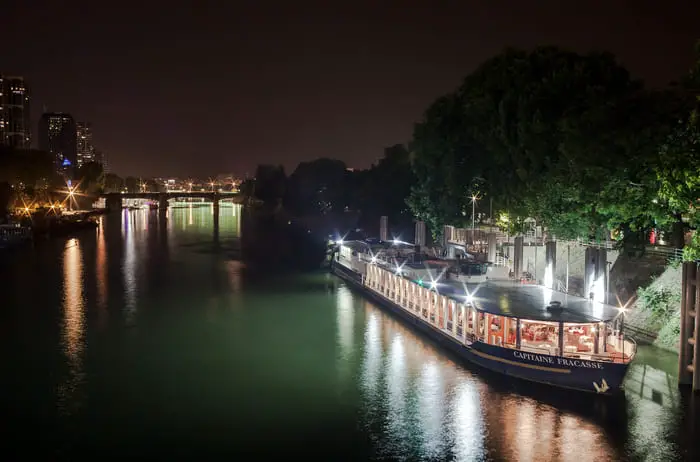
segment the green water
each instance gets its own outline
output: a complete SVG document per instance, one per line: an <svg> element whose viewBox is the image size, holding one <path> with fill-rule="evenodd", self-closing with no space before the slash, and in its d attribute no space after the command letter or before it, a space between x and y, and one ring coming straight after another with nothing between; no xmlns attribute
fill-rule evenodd
<svg viewBox="0 0 700 462"><path fill-rule="evenodd" d="M210 207L171 208L166 219L146 209L102 217L99 229L66 239L38 242L34 247L0 255L0 350L4 358L0 394L3 430L0 446L5 460L73 460L88 456L103 459L198 460L297 458L301 460L561 460L577 462L607 460L694 460L698 407L677 391L675 355L643 347L628 375L626 400L612 403L516 382L478 370L446 353L327 273L279 274L248 270L240 260L241 208L221 207L217 233Z"/></svg>

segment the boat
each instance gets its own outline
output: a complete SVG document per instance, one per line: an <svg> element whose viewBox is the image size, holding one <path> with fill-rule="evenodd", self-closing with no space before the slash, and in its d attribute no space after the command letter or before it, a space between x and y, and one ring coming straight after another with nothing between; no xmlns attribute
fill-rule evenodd
<svg viewBox="0 0 700 462"><path fill-rule="evenodd" d="M604 395L620 394L626 371L636 352L636 342L623 336L624 309L576 296L564 294L535 284L526 284L506 278L487 278L491 267L487 267L485 277L478 283L465 282L450 276L449 263L411 258L405 251L378 250L362 240L338 245L332 256L331 271L367 296L468 361L510 377L568 389Z"/></svg>
<svg viewBox="0 0 700 462"><path fill-rule="evenodd" d="M0 249L10 248L22 245L32 240L32 231L31 227L23 226L18 223L14 223L10 224L0 224Z"/></svg>

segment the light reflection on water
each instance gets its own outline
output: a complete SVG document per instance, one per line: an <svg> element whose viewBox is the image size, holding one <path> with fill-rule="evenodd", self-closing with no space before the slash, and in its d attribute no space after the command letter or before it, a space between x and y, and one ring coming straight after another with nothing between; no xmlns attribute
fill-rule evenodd
<svg viewBox="0 0 700 462"><path fill-rule="evenodd" d="M84 376L83 369L83 362L85 321L83 288L84 280L82 256L82 250L78 239L70 239L65 244L63 255L63 328L62 337L63 351L66 357L68 371L64 381L59 385L58 394L58 406L60 411L69 414L76 410L81 404L81 400L78 396Z"/></svg>
<svg viewBox="0 0 700 462"><path fill-rule="evenodd" d="M100 230L70 239L53 253L49 245L41 262L49 279L54 271L60 293L53 296L50 282L46 291L31 291L22 281L31 281L31 267L0 274L12 301L6 311L23 312L29 306L41 312L39 318L18 318L12 328L22 335L0 337L0 351L19 351L28 344L35 349L23 355L52 365L51 352L58 350L60 374L45 373L36 388L51 394L51 407L63 416L48 433L63 431L77 441L104 437L104 448L122 445L136 452L134 438L161 432L164 439L149 441L160 452L202 440L204 447L254 439L260 433L269 447L277 444L278 435L314 441L301 451L321 450L326 437L342 444L356 431L369 448L355 449L354 443L320 459L335 460L345 453L348 460L558 460L579 462L605 460L681 460L690 446L679 444L683 431L679 409L684 405L673 378L657 350L641 349L627 379L627 400L622 409L580 399L577 394L558 394L537 386L537 394L497 375L484 373L455 358L330 275L292 276L285 280L251 282L244 263L235 258L235 243L241 227L241 208L221 207L219 248L212 244L212 207L170 208L165 217L144 209L102 218ZM34 395L24 400L20 415L46 413ZM25 364L10 370L6 377L20 377L18 389L2 398L11 401L21 390ZM36 323L45 323L61 335L37 335ZM253 422L265 431L244 431ZM129 313L128 324L106 320L123 318ZM52 310L60 314L58 324L51 317Z"/></svg>
<svg viewBox="0 0 700 462"><path fill-rule="evenodd" d="M652 392L646 392L650 399L633 402L634 409L629 418L629 433L623 428L607 428L613 421L628 422L617 406L608 406L604 400L592 403L576 394L551 392L559 398L550 402L546 396L548 389L543 389L544 397L535 398L488 385L489 380L504 382L504 378L476 375L468 366L455 363L451 357L402 322L367 302L355 302L355 309L364 313L364 356L361 363L360 384L363 390L364 428L371 429L377 452L383 457L436 460L510 460L543 461L556 460L576 462L610 460L678 460L679 448L677 442L665 440L670 428L677 424L678 414L651 400ZM677 395L677 390L668 387L669 375L648 365L636 364L635 368L647 368L647 387L652 385L664 390L666 406L672 406L670 397ZM349 302L345 298L335 309L344 313ZM343 283L339 283L338 294L345 294L347 289ZM630 370L631 382L639 372ZM574 406L557 407L567 401ZM338 323L339 331L348 327ZM357 299L363 299L357 294L352 295Z"/></svg>

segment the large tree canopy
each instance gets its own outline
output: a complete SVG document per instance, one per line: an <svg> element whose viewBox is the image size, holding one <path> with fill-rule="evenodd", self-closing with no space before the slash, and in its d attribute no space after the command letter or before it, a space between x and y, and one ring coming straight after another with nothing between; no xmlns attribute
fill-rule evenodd
<svg viewBox="0 0 700 462"><path fill-rule="evenodd" d="M439 233L443 224L458 224L471 214L471 195L479 193L481 208L492 202L494 215L510 218L502 221L512 229L526 217L534 218L552 233L563 238L603 238L611 228L625 231L625 238L636 236L637 231L667 224L670 212L667 201L659 201L659 179L655 168L659 163L659 147L669 134L685 99L677 92L646 92L609 53L581 55L548 46L530 51L508 50L484 63L464 81L456 92L440 98L428 108L422 121L416 125L412 144L414 169L418 180L408 201L414 213L430 225L434 233Z"/></svg>

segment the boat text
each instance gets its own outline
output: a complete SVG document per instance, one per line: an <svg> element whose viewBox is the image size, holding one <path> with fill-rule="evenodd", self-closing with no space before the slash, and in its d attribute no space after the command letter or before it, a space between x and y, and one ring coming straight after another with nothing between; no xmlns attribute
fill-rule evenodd
<svg viewBox="0 0 700 462"><path fill-rule="evenodd" d="M571 359L523 352L517 351L513 351L514 357L523 360L547 364L569 367L589 368L596 369L603 369L603 365L598 362L588 361L576 359Z"/></svg>

